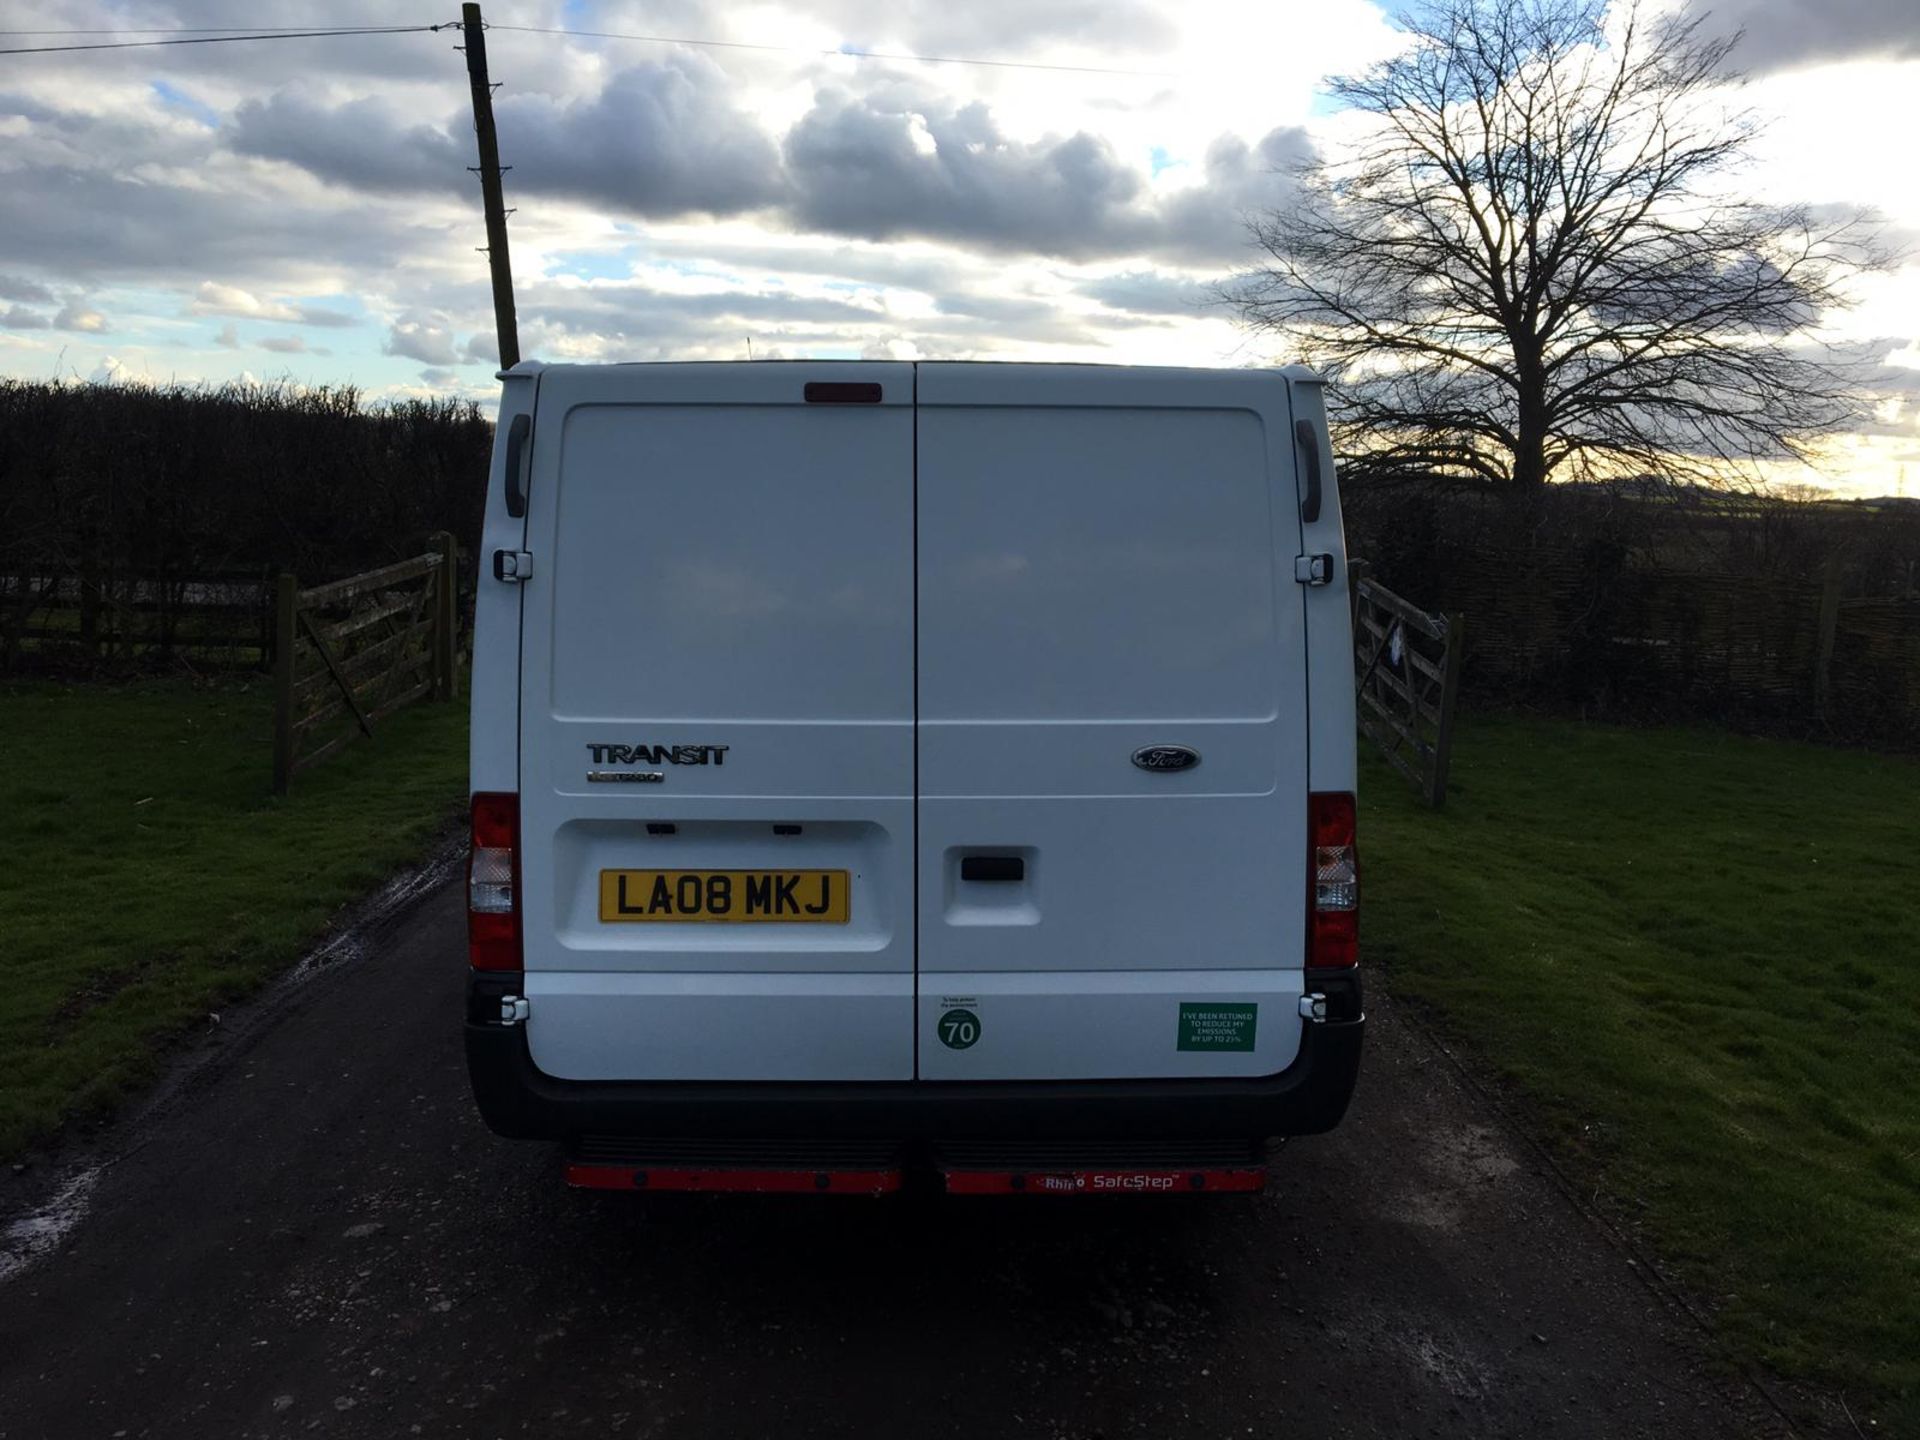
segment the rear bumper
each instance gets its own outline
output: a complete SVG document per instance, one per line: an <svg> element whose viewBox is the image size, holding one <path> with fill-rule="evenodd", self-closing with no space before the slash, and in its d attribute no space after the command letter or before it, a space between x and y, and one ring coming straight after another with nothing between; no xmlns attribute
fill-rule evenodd
<svg viewBox="0 0 1920 1440"><path fill-rule="evenodd" d="M1334 1127L1345 1113L1357 1080L1364 1028L1355 987L1351 1019L1304 1025L1295 1062L1277 1075L1249 1079L1149 1080L1081 1082L690 1083L569 1081L545 1075L532 1062L523 1027L468 1022L466 1052L473 1094L490 1129L505 1137L570 1141L583 1136L862 1139L908 1143L992 1139L1275 1137L1321 1133Z"/></svg>

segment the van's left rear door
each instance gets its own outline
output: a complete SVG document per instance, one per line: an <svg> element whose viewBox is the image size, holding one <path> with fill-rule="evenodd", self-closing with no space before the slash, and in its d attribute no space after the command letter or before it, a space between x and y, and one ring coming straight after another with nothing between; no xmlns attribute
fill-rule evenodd
<svg viewBox="0 0 1920 1440"><path fill-rule="evenodd" d="M555 366L543 371L532 448L521 666L521 887L531 1055L543 1072L573 1080L840 1080L912 1078L914 965L913 376L909 364ZM726 903L689 916L684 898L722 884ZM852 393L809 386L879 386L877 404Z"/></svg>

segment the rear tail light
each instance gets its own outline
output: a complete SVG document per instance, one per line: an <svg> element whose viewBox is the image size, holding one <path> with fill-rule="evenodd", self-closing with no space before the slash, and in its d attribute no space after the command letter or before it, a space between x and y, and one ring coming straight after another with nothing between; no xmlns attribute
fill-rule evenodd
<svg viewBox="0 0 1920 1440"><path fill-rule="evenodd" d="M514 972L523 968L519 907L518 834L518 805L516 793L480 792L471 797L471 845L468 872L469 958L473 969Z"/></svg>
<svg viewBox="0 0 1920 1440"><path fill-rule="evenodd" d="M1356 839L1356 796L1347 792L1319 792L1309 795L1309 896L1307 964L1310 968L1352 967L1358 962L1359 873Z"/></svg>

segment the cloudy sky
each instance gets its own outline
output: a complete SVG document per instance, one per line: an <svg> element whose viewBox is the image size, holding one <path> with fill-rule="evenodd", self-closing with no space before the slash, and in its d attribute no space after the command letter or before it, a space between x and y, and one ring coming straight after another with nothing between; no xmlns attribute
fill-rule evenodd
<svg viewBox="0 0 1920 1440"><path fill-rule="evenodd" d="M792 2L494 0L488 11L524 353L547 359L712 359L754 356L913 356L1232 365L1277 360L1209 302L1210 284L1250 261L1242 216L1286 201L1282 166L1339 143L1345 118L1323 96L1321 79L1393 52L1399 33L1374 0L839 0ZM197 381L250 377L357 384L370 393L493 393L494 344L463 63L452 32L0 57L0 374ZM1902 240L1920 235L1920 0L1722 0L1710 23L1743 26L1752 102L1774 118L1750 174L1760 194L1877 207ZM1920 254L1872 284L1835 334L1873 343L1882 395L1873 423L1838 447L1827 480L1855 491L1920 493ZM30 31L426 23L458 18L452 0L184 3L0 0L0 48L153 37L27 35ZM698 47L514 30L510 26L697 38L778 49ZM1024 62L1049 69L849 58L845 49Z"/></svg>

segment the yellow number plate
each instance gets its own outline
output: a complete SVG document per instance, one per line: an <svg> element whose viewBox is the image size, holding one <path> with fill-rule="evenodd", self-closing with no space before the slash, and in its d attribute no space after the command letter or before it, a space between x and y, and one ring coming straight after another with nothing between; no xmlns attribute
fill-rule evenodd
<svg viewBox="0 0 1920 1440"><path fill-rule="evenodd" d="M600 917L603 922L721 922L848 923L850 914L849 872L842 870L607 870L600 872Z"/></svg>

